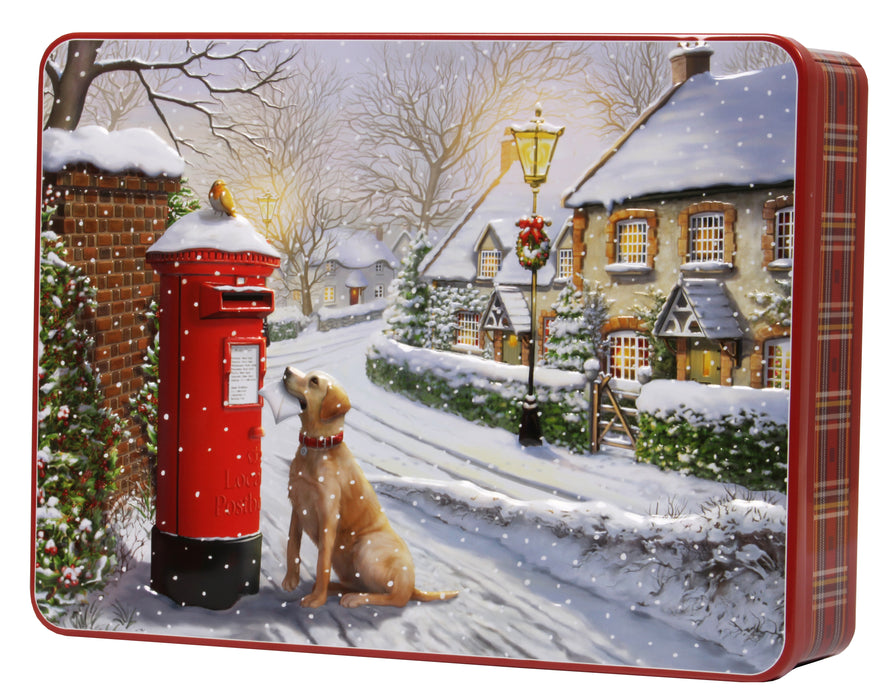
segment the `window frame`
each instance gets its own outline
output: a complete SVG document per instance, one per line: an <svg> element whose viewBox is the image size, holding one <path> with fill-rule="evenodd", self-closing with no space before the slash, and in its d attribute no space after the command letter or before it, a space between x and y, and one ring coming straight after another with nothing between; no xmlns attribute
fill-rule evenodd
<svg viewBox="0 0 894 700"><path fill-rule="evenodd" d="M648 335L634 330L617 330L607 334L608 345L607 356L607 371L612 377L614 381L622 385L631 386L639 384L636 374L640 367L650 364L650 345ZM630 358L620 366L616 364L616 340L631 341L626 343L633 352Z"/></svg>
<svg viewBox="0 0 894 700"><path fill-rule="evenodd" d="M494 279L500 271L502 260L502 251L495 249L480 249L478 255L478 264L477 275L479 279ZM488 274L491 267L493 267L492 274ZM489 258L491 262L487 263L484 261Z"/></svg>
<svg viewBox="0 0 894 700"><path fill-rule="evenodd" d="M616 264L640 265L648 266L648 255L649 227L647 219L643 217L621 219L615 223ZM625 243L625 238L636 237L635 241ZM632 255L629 251L630 247L636 249ZM634 231L627 230L635 226L638 230Z"/></svg>
<svg viewBox="0 0 894 700"><path fill-rule="evenodd" d="M725 219L723 211L706 211L689 214L688 235L688 249L686 263L716 263L725 261ZM710 221L711 225L702 226L698 223ZM699 251L699 247L711 249Z"/></svg>
<svg viewBox="0 0 894 700"><path fill-rule="evenodd" d="M481 349L481 336L480 329L481 315L480 313L467 310L461 310L457 312L455 321L456 327L454 338L454 346L462 348L468 348ZM475 342L465 342L473 338Z"/></svg>
<svg viewBox="0 0 894 700"><path fill-rule="evenodd" d="M792 345L790 336L779 337L767 339L764 343L762 350L763 370L763 379L762 384L763 388L790 390L792 379ZM771 358L774 350L781 347L787 349L776 359ZM781 380L774 379L771 373L781 373Z"/></svg>

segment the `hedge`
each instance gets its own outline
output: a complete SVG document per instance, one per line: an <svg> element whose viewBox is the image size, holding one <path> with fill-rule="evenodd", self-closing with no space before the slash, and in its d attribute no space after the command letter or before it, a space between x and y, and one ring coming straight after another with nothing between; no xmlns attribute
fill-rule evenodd
<svg viewBox="0 0 894 700"><path fill-rule="evenodd" d="M375 344L368 354L366 362L367 376L377 385L421 403L462 417L478 424L506 429L511 432L518 432L522 401L527 391L526 384L513 381L487 381L488 388L483 388L480 375L473 382L458 368L448 376L442 376L436 368L420 363L411 367L409 362L377 352ZM581 453L589 451L590 444L586 390L582 387L564 388L560 391L538 386L538 406L540 411L541 431L546 442ZM457 362L461 362L463 355L456 355Z"/></svg>

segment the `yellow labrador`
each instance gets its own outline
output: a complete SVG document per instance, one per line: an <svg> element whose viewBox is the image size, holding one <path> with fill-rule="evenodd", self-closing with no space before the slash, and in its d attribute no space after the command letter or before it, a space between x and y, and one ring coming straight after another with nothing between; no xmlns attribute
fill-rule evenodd
<svg viewBox="0 0 894 700"><path fill-rule="evenodd" d="M371 486L343 440L344 417L351 405L343 388L329 375L319 371L304 373L290 367L284 373L283 382L288 393L297 398L302 408L300 446L290 466L289 490L292 512L287 549L287 570L281 586L287 591L293 591L299 584L300 545L303 531L307 533L318 549L316 576L312 591L300 600L303 607L317 607L324 604L329 593L342 593L341 605L347 607L366 605L404 606L410 600L424 601L454 598L458 592L426 592L416 589L413 561L407 546L391 527ZM329 581L333 570L338 578L338 583Z"/></svg>

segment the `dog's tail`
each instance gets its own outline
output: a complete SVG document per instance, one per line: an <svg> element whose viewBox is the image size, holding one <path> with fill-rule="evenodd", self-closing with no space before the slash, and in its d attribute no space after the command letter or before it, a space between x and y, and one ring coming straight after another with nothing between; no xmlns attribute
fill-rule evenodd
<svg viewBox="0 0 894 700"><path fill-rule="evenodd" d="M436 591L432 592L419 590L414 588L411 598L412 601L426 602L451 599L457 597L460 591Z"/></svg>

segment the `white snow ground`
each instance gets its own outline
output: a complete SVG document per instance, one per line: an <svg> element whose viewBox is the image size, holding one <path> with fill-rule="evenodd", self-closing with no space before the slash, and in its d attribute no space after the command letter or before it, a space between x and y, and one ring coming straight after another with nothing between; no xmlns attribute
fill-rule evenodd
<svg viewBox="0 0 894 700"><path fill-rule="evenodd" d="M92 628L142 634L323 647L702 670L749 674L769 668L781 650L785 500L780 494L756 494L635 463L626 451L581 456L548 446L522 449L514 436L426 408L372 385L364 374L365 349L383 324L376 321L325 333L306 331L298 340L273 343L268 350L268 383L279 381L285 365L330 371L347 387L353 404L346 423L346 440L380 494L385 511L414 554L419 588L461 590L457 600L408 606L401 610L378 608L342 609L333 598L325 607L308 611L298 605L312 584L316 552L308 541L302 551L302 583L293 594L281 590L290 507L286 495L287 470L297 443L298 417L277 423L265 408L261 528L264 540L260 591L223 612L181 607L149 589L148 523L134 519L129 530L132 560L89 609L88 623Z"/></svg>

